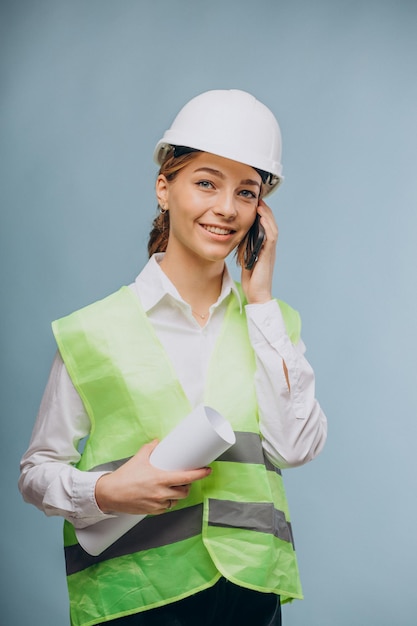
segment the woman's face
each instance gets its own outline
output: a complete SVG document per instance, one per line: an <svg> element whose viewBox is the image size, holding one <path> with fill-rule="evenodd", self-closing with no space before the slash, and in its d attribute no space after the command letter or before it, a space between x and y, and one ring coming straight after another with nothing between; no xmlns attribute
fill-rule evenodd
<svg viewBox="0 0 417 626"><path fill-rule="evenodd" d="M170 229L167 254L177 253L198 261L223 261L245 236L255 219L261 188L261 177L252 167L208 153L201 152L196 154L195 158L179 171L175 179L170 182L162 174L158 177L156 185L157 196L160 206L167 206L170 218Z"/></svg>

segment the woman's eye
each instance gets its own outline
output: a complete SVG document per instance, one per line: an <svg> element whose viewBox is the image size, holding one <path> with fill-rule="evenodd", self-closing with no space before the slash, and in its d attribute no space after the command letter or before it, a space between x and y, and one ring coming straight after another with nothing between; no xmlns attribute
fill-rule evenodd
<svg viewBox="0 0 417 626"><path fill-rule="evenodd" d="M253 192L249 190L245 189L241 191L240 190L240 195L241 195L246 198L251 199L257 199L257 195Z"/></svg>
<svg viewBox="0 0 417 626"><path fill-rule="evenodd" d="M210 181L206 180L200 180L202 181L198 181L197 185L205 189L209 189L213 188L213 184Z"/></svg>

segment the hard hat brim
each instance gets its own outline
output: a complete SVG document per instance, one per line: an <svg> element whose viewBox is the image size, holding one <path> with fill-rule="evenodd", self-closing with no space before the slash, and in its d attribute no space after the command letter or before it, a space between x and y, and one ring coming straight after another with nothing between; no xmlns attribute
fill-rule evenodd
<svg viewBox="0 0 417 626"><path fill-rule="evenodd" d="M153 157L154 162L158 165L161 166L165 160L170 150L174 147L180 144L168 143L166 141L163 137L157 144L154 150ZM271 194L281 185L284 180L284 176L273 173L268 170L264 170L270 174L270 178L268 182L263 183L263 190L262 197L265 197ZM253 164L253 159L250 159L243 161L237 158L233 158L229 156L222 155L218 155L216 151L188 145L189 148L203 152L207 152L225 158L229 158L234 161L245 164L256 169L265 169L257 165Z"/></svg>

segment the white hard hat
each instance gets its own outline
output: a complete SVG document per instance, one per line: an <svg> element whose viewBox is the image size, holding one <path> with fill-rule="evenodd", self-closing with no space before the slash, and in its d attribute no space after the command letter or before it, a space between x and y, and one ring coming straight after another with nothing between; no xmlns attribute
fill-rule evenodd
<svg viewBox="0 0 417 626"><path fill-rule="evenodd" d="M154 160L161 166L171 146L182 146L210 153L249 165L270 174L264 186L264 196L274 191L283 179L281 160L282 145L280 128L274 115L268 108L249 93L239 90L213 90L202 93L190 100L180 111L163 137L157 144L154 151Z"/></svg>

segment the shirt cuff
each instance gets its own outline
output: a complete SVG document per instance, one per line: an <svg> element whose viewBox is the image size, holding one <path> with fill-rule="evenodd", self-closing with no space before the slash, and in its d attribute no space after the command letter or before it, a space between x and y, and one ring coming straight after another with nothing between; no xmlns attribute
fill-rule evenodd
<svg viewBox="0 0 417 626"><path fill-rule="evenodd" d="M73 482L73 496L74 516L75 520L79 520L83 526L90 525L104 519L115 517L115 515L104 513L98 506L95 496L95 485L100 477L108 473L107 471L95 472L82 471L78 470L75 474ZM78 528L80 524L75 523Z"/></svg>
<svg viewBox="0 0 417 626"><path fill-rule="evenodd" d="M247 316L250 339L253 346L266 342L272 345L277 343L284 338L288 339L283 318L278 302L274 299L265 303L259 304L249 304L245 305L246 316Z"/></svg>

